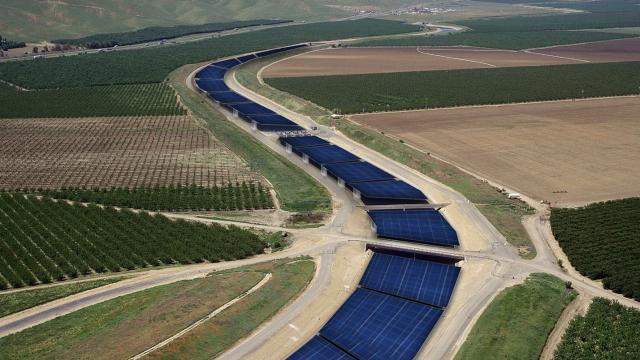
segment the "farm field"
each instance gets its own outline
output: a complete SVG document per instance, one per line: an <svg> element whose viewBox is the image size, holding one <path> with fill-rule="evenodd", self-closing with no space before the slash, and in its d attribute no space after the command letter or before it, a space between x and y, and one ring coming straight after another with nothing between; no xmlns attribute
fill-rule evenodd
<svg viewBox="0 0 640 360"><path fill-rule="evenodd" d="M636 116L640 111L640 98L635 97L618 98L463 108L360 115L350 117L356 122L401 139L416 147L439 156L458 165L539 200L546 200L557 206L580 204L596 201L640 195L640 188L635 180L640 176L638 145L640 126Z"/></svg>
<svg viewBox="0 0 640 360"><path fill-rule="evenodd" d="M640 311L603 298L595 298L586 315L576 317L570 324L554 355L554 359L563 360L595 358L602 359L627 359L636 357L640 352L640 326Z"/></svg>
<svg viewBox="0 0 640 360"><path fill-rule="evenodd" d="M590 204L585 207L573 209L563 209L553 208L551 214L551 226L555 237L573 265L580 273L594 280L602 280L605 287L631 298L640 300L640 250L639 245L640 223L640 198L630 198L621 200Z"/></svg>
<svg viewBox="0 0 640 360"><path fill-rule="evenodd" d="M576 64L588 62L640 61L640 37L634 39L610 41L592 44L575 45L563 47L553 47L532 52L492 49L469 46L415 47L340 48L313 51L278 62L264 69L262 76L266 78L315 76L405 72L504 67L541 66L545 65ZM567 55L561 55L566 48Z"/></svg>
<svg viewBox="0 0 640 360"><path fill-rule="evenodd" d="M0 188L11 189L30 188L91 187L108 188L114 186L133 188L160 185L176 185L225 186L230 183L258 183L263 181L189 116L163 116L159 117L118 117L50 119L14 119L0 120Z"/></svg>
<svg viewBox="0 0 640 360"><path fill-rule="evenodd" d="M239 228L171 220L161 215L152 216L145 212L137 213L93 206L71 205L65 202L55 202L51 200L0 193L0 288L20 287L109 271L115 272L153 266L239 259L262 253L266 245L256 234Z"/></svg>

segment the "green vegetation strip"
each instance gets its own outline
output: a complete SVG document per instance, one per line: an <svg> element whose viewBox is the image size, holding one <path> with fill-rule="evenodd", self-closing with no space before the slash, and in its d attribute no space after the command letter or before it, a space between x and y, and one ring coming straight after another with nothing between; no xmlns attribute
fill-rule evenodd
<svg viewBox="0 0 640 360"><path fill-rule="evenodd" d="M283 55L279 57L255 61L241 67L236 74L238 81L248 88L283 105L296 112L310 116L320 123L327 125L333 125L342 133L348 137L392 159L408 166L458 191L477 206L482 213L507 239L510 243L519 248L521 255L526 258L535 258L536 252L521 222L521 217L531 213L531 209L524 203L518 200L508 199L503 195L496 192L495 188L465 173L453 166L440 161L404 144L372 130L368 129L348 120L330 121L327 110L323 109L312 103L303 101L289 94L259 83L257 79L257 74L260 69L269 63L290 55Z"/></svg>
<svg viewBox="0 0 640 360"><path fill-rule="evenodd" d="M107 86L50 90L20 91L4 86L0 91L0 118L38 118L81 117L128 116L153 115L178 115L185 114L184 110L178 103L174 91L164 83L156 83L154 84Z"/></svg>
<svg viewBox="0 0 640 360"><path fill-rule="evenodd" d="M273 208L273 202L268 190L260 184L248 183L230 184L223 187L183 186L160 186L144 188L124 188L94 189L68 188L49 190L43 189L31 191L33 193L57 199L71 200L76 202L93 203L104 205L156 211L197 211L230 210L265 209Z"/></svg>
<svg viewBox="0 0 640 360"><path fill-rule="evenodd" d="M215 224L208 225L180 220L173 221L163 216L94 206L71 205L63 201L55 202L51 200L0 193L0 289L45 283L98 272L130 270L150 266L168 265L177 263L186 264L202 262L240 259L263 252L266 245L256 234L233 226L225 227Z"/></svg>
<svg viewBox="0 0 640 360"><path fill-rule="evenodd" d="M0 63L0 78L27 88L52 88L160 82L172 71L181 66L227 56L304 42L404 33L417 31L420 27L399 22L374 19L364 19L353 21L345 21L307 24L275 28L171 46L94 54Z"/></svg>
<svg viewBox="0 0 640 360"><path fill-rule="evenodd" d="M548 335L554 327L557 320L564 309L576 296L575 291L566 288L565 283L559 279L548 274L534 273L524 283L503 290L492 302L480 317L456 356L457 360L466 359L538 359L544 347Z"/></svg>
<svg viewBox="0 0 640 360"><path fill-rule="evenodd" d="M76 39L63 39L53 40L52 42L58 44L64 44L77 45L89 48L95 48L110 47L116 45L126 45L135 44L157 40L170 39L193 34L217 32L254 26L279 24L289 22L286 20L267 20L259 19L255 20L215 23L210 23L198 25L181 25L166 27L148 27L133 31L118 33L108 33L98 34Z"/></svg>
<svg viewBox="0 0 640 360"><path fill-rule="evenodd" d="M113 277L110 278L59 285L38 289L33 289L7 293L0 293L0 317L2 317L34 307L54 300L62 298L85 291L114 283L124 279L123 277Z"/></svg>
<svg viewBox="0 0 640 360"><path fill-rule="evenodd" d="M561 342L555 352L554 359L559 360L588 359L626 359L637 358L640 354L640 310L626 307L616 302L601 298L595 298L586 315L574 318L565 333Z"/></svg>
<svg viewBox="0 0 640 360"><path fill-rule="evenodd" d="M580 273L594 280L602 279L605 287L629 297L640 301L640 198L629 198L620 200L591 204L585 207L574 209L553 208L550 219L553 233L572 264Z"/></svg>
<svg viewBox="0 0 640 360"><path fill-rule="evenodd" d="M187 88L184 82L185 76L195 69L193 66L185 66L171 74L170 81L179 95L182 103L192 114L204 120L217 139L224 143L230 150L244 159L252 170L264 176L271 184L276 192L279 199L281 208L288 211L307 212L313 211L320 212L329 212L331 208L331 199L327 190L312 177L280 155L276 153L228 120L199 94L192 90Z"/></svg>
<svg viewBox="0 0 640 360"><path fill-rule="evenodd" d="M588 97L616 96L638 94L640 81L640 62L617 63L590 64L481 69L472 69L445 71L390 73L380 74L281 78L266 79L267 83L281 90L291 93L318 104L328 109L337 109L344 113L353 113L476 105L555 100Z"/></svg>
<svg viewBox="0 0 640 360"><path fill-rule="evenodd" d="M420 36L408 36L361 41L353 45L357 47L384 46L449 46L458 45L517 50L541 47L617 39L635 36L631 34L598 32L592 31L542 31L520 32L497 32L483 33L470 31L456 34Z"/></svg>

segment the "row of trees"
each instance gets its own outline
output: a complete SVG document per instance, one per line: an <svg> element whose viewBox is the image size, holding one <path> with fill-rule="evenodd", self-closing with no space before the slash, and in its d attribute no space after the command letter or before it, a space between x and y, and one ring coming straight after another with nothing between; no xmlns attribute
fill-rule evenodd
<svg viewBox="0 0 640 360"><path fill-rule="evenodd" d="M174 221L159 215L152 216L144 212L118 211L112 208L103 208L93 205L88 207L45 199L40 200L32 196L14 195L0 192L0 288L17 287L61 280L95 272L118 271L158 265L180 263L185 264L211 261L234 260L261 253L266 245L256 234L233 226L208 225L178 220Z"/></svg>
<svg viewBox="0 0 640 360"><path fill-rule="evenodd" d="M176 185L132 188L120 187L114 187L107 189L66 188L56 189L36 189L31 192L57 199L64 199L79 202L100 204L104 205L158 211L196 211L229 210L264 209L273 208L273 202L268 189L261 184L243 182L234 184L229 183L225 186L206 187L195 185L188 186Z"/></svg>
<svg viewBox="0 0 640 360"><path fill-rule="evenodd" d="M593 204L577 209L552 209L551 216L551 224L554 235L569 258L572 265L584 275L596 280L603 279L604 286L627 296L640 300L640 198L630 198Z"/></svg>
<svg viewBox="0 0 640 360"><path fill-rule="evenodd" d="M20 42L11 40L4 37L3 38L0 34L0 49L6 51L10 49L17 48L25 47L26 46L25 42Z"/></svg>

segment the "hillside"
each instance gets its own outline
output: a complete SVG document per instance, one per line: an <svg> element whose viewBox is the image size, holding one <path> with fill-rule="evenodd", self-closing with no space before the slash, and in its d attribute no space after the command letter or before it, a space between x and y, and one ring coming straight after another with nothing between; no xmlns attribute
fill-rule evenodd
<svg viewBox="0 0 640 360"><path fill-rule="evenodd" d="M393 7L399 4L410 3L405 0L379 0L375 1L353 0L348 1L322 0L223 0L214 1L198 0L186 2L177 2L169 0L114 0L110 1L92 0L41 1L37 0L5 0L0 3L0 34L15 40L26 41L33 41L80 37L97 33L129 31L151 26L163 26L196 24L270 18L285 18L295 20L312 20L345 17L354 13L333 5L339 2L343 6L356 7L365 4L375 4L381 8Z"/></svg>

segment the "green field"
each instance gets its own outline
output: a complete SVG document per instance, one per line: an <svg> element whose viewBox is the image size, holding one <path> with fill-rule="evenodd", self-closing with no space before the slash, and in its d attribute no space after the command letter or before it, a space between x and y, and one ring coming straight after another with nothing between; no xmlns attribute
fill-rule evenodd
<svg viewBox="0 0 640 360"><path fill-rule="evenodd" d="M640 300L640 197L592 204L585 207L574 209L553 208L550 219L553 233L563 250L567 255L572 265L582 274L594 280L602 280L605 287L631 298Z"/></svg>
<svg viewBox="0 0 640 360"><path fill-rule="evenodd" d="M616 96L638 94L640 81L640 62L564 65L537 67L524 67L418 72L285 78L271 78L265 80L269 85L301 97L329 109L337 109L343 113L353 113L477 105L554 100L587 97Z"/></svg>
<svg viewBox="0 0 640 360"><path fill-rule="evenodd" d="M554 359L559 360L592 359L637 359L640 355L640 311L603 298L595 298L586 315L577 317L571 322L555 352Z"/></svg>
<svg viewBox="0 0 640 360"><path fill-rule="evenodd" d="M288 21L280 20L267 20L259 19L255 20L217 23L210 23L199 25L179 25L168 27L149 27L129 32L98 34L75 39L63 39L53 40L52 43L77 45L89 48L98 48L111 47L115 45L127 45L147 42L157 40L170 39L193 34L217 32L254 26L279 24Z"/></svg>
<svg viewBox="0 0 640 360"><path fill-rule="evenodd" d="M592 31L542 31L520 32L493 32L485 33L469 31L455 34L445 35L417 36L410 36L372 40L365 40L355 43L355 47L370 46L449 46L458 45L517 50L557 45L570 44L633 37L633 34L600 32Z"/></svg>
<svg viewBox="0 0 640 360"><path fill-rule="evenodd" d="M123 279L123 276L103 279L79 282L42 288L38 288L29 290L7 293L0 293L0 317L2 317L40 305L54 300L62 298L85 291L114 283Z"/></svg>
<svg viewBox="0 0 640 360"><path fill-rule="evenodd" d="M557 320L564 309L576 296L575 291L567 289L564 282L557 278L548 274L536 273L530 275L528 279L522 284L505 289L492 301L477 321L455 358L459 360L464 359L526 359L537 360L542 352L548 335L554 327Z"/></svg>
<svg viewBox="0 0 640 360"><path fill-rule="evenodd" d="M164 83L156 83L153 84L104 86L50 90L18 91L5 85L0 90L0 118L44 118L77 117L131 116L150 115L177 115L186 114L185 110L179 105L174 91Z"/></svg>
<svg viewBox="0 0 640 360"><path fill-rule="evenodd" d="M151 266L177 264L188 264L209 261L213 262L238 259L262 253L266 245L256 234L236 227L225 227L215 224L208 225L180 220L174 221L160 215L152 216L144 212L137 213L93 206L71 205L65 202L55 202L51 200L0 193L0 289L32 285L108 271L116 272Z"/></svg>
<svg viewBox="0 0 640 360"><path fill-rule="evenodd" d="M373 19L308 24L275 28L171 46L132 50L121 50L110 52L24 61L5 62L0 64L0 79L31 89L35 89L140 83L162 82L170 72L185 64L191 64L227 56L304 42L412 32L417 31L420 27L399 22Z"/></svg>
<svg viewBox="0 0 640 360"><path fill-rule="evenodd" d="M268 190L260 184L243 183L241 184L229 184L223 187L205 187L193 185L189 186L178 186L138 188L120 188L98 189L69 188L48 190L44 189L32 191L32 193L58 199L63 199L86 203L94 203L104 205L156 211L198 211L266 209L273 208L273 202Z"/></svg>

